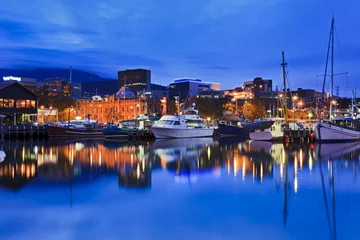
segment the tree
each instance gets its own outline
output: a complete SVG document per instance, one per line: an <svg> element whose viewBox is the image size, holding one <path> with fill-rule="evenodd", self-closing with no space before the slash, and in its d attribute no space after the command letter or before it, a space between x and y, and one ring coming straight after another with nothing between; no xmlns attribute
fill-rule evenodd
<svg viewBox="0 0 360 240"><path fill-rule="evenodd" d="M196 108L201 116L201 117L206 118L208 117L213 118L218 118L222 117L224 110L223 105L225 104L225 100L221 99L203 98L199 98L193 97L195 98L190 98L188 101L187 106L189 106L193 103L197 104L196 105L195 109Z"/></svg>
<svg viewBox="0 0 360 240"><path fill-rule="evenodd" d="M245 118L249 120L256 120L254 119L265 117L266 113L265 110L265 106L260 100L256 99L252 100L249 100L244 103L242 111Z"/></svg>

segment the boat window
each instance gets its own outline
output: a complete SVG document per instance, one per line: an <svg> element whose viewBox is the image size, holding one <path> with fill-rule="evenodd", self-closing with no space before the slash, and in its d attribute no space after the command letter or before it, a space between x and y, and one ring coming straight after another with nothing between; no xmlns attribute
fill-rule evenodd
<svg viewBox="0 0 360 240"><path fill-rule="evenodd" d="M180 121L176 121L175 120L174 125L180 125Z"/></svg>
<svg viewBox="0 0 360 240"><path fill-rule="evenodd" d="M174 121L167 120L165 124L168 125L173 125Z"/></svg>

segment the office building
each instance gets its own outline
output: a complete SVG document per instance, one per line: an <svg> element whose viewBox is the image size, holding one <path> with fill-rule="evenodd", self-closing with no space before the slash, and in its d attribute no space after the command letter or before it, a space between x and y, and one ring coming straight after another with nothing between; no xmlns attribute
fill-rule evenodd
<svg viewBox="0 0 360 240"><path fill-rule="evenodd" d="M202 82L203 81L199 79L187 78L182 78L180 79L175 79L174 82L169 85L169 97L172 98L176 96L177 96L181 99L188 97L186 96L192 97L196 97L200 91L214 90L219 91L220 89L220 84L218 83Z"/></svg>
<svg viewBox="0 0 360 240"><path fill-rule="evenodd" d="M118 71L118 89L125 86L129 88L130 90L136 94L139 91L147 91L151 90L151 72L150 70L140 69L134 69L130 70Z"/></svg>

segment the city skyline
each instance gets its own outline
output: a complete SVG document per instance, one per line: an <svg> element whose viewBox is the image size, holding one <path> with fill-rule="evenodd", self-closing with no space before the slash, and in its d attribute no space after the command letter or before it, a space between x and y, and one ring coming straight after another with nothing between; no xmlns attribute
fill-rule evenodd
<svg viewBox="0 0 360 240"><path fill-rule="evenodd" d="M321 90L323 78L315 76L324 73L327 42L332 14L334 14L337 33L335 48L335 72L349 72L348 76L340 76L335 78L334 88L340 85L340 96L349 96L360 75L356 67L360 60L356 58L360 49L359 32L353 19L357 18L356 10L360 4L350 0L341 2L320 0L308 1L261 0L219 1L200 0L195 2L185 1L106 1L42 1L32 2L18 0L5 2L0 12L0 22L3 27L0 32L1 47L0 68L71 67L94 72L104 77L116 78L117 72L129 68L144 68L152 70L152 82L167 85L175 78L184 77L200 78L205 81L220 82L222 90L242 85L244 81L259 77L274 79L274 86L281 86L281 51L285 51L289 74L290 88L295 89L299 87ZM329 91L329 82L325 90Z"/></svg>

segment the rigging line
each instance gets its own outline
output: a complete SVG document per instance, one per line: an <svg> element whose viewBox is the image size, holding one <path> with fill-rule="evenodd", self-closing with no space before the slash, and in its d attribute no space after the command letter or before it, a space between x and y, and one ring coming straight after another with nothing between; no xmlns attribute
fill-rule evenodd
<svg viewBox="0 0 360 240"><path fill-rule="evenodd" d="M334 30L336 39L336 45L338 50L339 48L338 54L339 52L340 58L340 67L341 72L347 73L348 71L346 64L345 58L342 50L341 49L340 39L339 39L336 26L334 26ZM349 90L348 76L347 74L343 74L346 76L342 76L342 79L346 87L346 90Z"/></svg>

